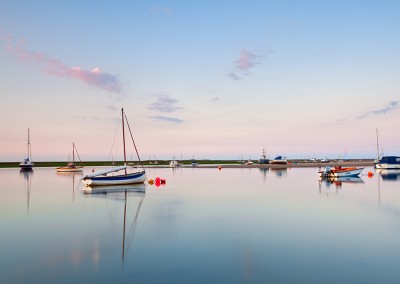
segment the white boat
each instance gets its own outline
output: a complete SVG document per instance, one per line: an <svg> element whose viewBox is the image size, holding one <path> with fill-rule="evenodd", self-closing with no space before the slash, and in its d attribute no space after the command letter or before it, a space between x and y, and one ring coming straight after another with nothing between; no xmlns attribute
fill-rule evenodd
<svg viewBox="0 0 400 284"><path fill-rule="evenodd" d="M359 176L364 168L350 167L345 167L337 166L334 168L330 168L329 166L324 169L319 171L318 173L320 177L325 178L329 178L348 177L354 177Z"/></svg>
<svg viewBox="0 0 400 284"><path fill-rule="evenodd" d="M287 157L278 156L276 157L272 160L271 159L270 164L288 164L288 162L286 158Z"/></svg>
<svg viewBox="0 0 400 284"><path fill-rule="evenodd" d="M64 167L60 167L56 168L56 171L59 172L82 172L83 170L83 166L77 166L75 163L75 152L76 152L80 161L80 158L75 146L74 142L73 144L72 151L72 162L70 162Z"/></svg>
<svg viewBox="0 0 400 284"><path fill-rule="evenodd" d="M175 159L175 158L174 156L172 162L171 160L169 166L172 168L179 167L183 165Z"/></svg>
<svg viewBox="0 0 400 284"><path fill-rule="evenodd" d="M131 184L144 183L146 179L146 175L144 170L139 172L128 173L127 168L125 142L125 135L124 118L126 118L123 109L121 110L122 122L122 134L123 138L124 160L124 166L120 167L116 167L111 169L87 175L82 178L82 182L87 186L110 185L124 185ZM128 122L126 121L129 130L132 138L132 133ZM138 153L134 140L133 143L135 146L136 153ZM124 172L122 174L118 174L119 170ZM140 162L140 158L138 154L139 163Z"/></svg>
<svg viewBox="0 0 400 284"><path fill-rule="evenodd" d="M28 133L27 150L27 155L25 159L19 164L21 170L32 170L34 165L33 161L32 163L31 152L30 136L30 132L28 128Z"/></svg>
<svg viewBox="0 0 400 284"><path fill-rule="evenodd" d="M383 156L376 164L375 162L375 167L378 169L400 169L400 157L396 156Z"/></svg>
<svg viewBox="0 0 400 284"><path fill-rule="evenodd" d="M244 164L247 165L253 165L253 163L250 159Z"/></svg>

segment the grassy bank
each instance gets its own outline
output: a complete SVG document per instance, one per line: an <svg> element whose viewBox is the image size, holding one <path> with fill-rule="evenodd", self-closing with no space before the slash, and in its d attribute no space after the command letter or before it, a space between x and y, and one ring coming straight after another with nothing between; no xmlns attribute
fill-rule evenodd
<svg viewBox="0 0 400 284"><path fill-rule="evenodd" d="M343 165L373 165L373 159L368 159L344 160L332 160L328 163L314 162L313 163L307 160L299 160L289 160L290 164L286 166L290 166L296 167L301 166L319 166L340 164ZM236 160L197 160L197 162L200 166L203 165L241 165L241 162ZM66 161L52 161L50 162L35 162L35 167L57 167L66 166ZM99 166L111 166L111 162L101 161L86 161L79 163L79 165L88 167ZM19 168L19 162L0 162L0 168ZM169 166L170 160L157 160L157 166ZM140 164L145 165L154 165L152 160L145 160ZM192 160L182 160L183 165L191 165ZM123 161L116 161L114 165L123 165ZM258 160L253 160L254 165L257 166ZM139 164L136 160L133 164Z"/></svg>

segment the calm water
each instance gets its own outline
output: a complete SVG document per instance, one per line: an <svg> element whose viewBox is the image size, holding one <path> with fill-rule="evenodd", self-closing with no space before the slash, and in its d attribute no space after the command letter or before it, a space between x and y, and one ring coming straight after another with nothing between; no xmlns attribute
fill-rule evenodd
<svg viewBox="0 0 400 284"><path fill-rule="evenodd" d="M299 168L282 171L251 169L147 169L148 178L162 177L168 181L164 186L147 186L145 194L99 194L83 194L79 174L57 174L54 169L37 168L31 173L20 173L19 169L0 169L1 186L0 191L0 283L71 283L88 281L92 283L400 283L400 175L384 176L377 173L371 178L364 175L359 180L334 183L319 182L316 168ZM363 173L374 170L367 167Z"/></svg>

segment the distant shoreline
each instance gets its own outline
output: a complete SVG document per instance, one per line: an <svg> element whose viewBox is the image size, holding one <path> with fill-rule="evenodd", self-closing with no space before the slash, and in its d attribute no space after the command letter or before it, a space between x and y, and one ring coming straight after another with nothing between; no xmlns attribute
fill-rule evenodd
<svg viewBox="0 0 400 284"><path fill-rule="evenodd" d="M258 161L254 160L252 165L246 165L234 160L197 160L197 165L192 167L191 160L186 160L182 161L183 165L176 168L216 168L220 167L225 168L291 168L314 167L339 166L374 166L374 159L358 159L356 160L334 160L327 162L312 162L304 160L289 160L289 164L282 165L280 164L258 164ZM133 162L133 166L142 166L145 168L169 168L169 160L159 160L156 165L149 163L153 161L145 160L139 165L138 162ZM38 168L49 167L58 167L65 166L67 162L35 162L34 167ZM101 161L86 161L78 164L85 167L95 167L97 166L110 167L112 163ZM19 162L0 162L0 168L19 168ZM119 161L114 163L117 165L123 165L123 161Z"/></svg>

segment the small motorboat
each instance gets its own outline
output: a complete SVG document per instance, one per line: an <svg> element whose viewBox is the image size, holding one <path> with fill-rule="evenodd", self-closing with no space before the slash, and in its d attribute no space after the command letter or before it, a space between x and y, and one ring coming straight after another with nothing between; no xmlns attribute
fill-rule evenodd
<svg viewBox="0 0 400 284"><path fill-rule="evenodd" d="M318 172L319 176L323 178L329 178L348 177L354 177L359 176L364 168L352 167L346 167L336 166L332 168L328 166Z"/></svg>

